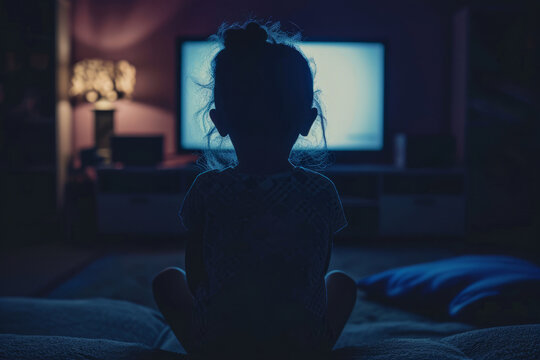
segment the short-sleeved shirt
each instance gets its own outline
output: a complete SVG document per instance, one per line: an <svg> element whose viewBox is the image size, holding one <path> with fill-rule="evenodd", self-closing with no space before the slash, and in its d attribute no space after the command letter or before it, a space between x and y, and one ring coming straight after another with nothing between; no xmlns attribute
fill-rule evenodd
<svg viewBox="0 0 540 360"><path fill-rule="evenodd" d="M285 316L288 307L291 314L299 314L316 319L324 319L326 314L326 291L324 278L327 271L332 248L332 236L346 226L347 222L338 193L332 181L322 174L300 167L295 167L289 171L270 175L257 175L241 173L232 167L221 170L213 170L202 173L197 177L185 197L179 215L185 227L194 233L202 234L202 238L194 241L202 241L202 262L204 266L205 276L194 292L195 304L194 323L201 337L219 336L215 333L226 331L216 323L234 320L236 324L253 321L275 330L269 323ZM232 318L227 320L228 313Z"/></svg>

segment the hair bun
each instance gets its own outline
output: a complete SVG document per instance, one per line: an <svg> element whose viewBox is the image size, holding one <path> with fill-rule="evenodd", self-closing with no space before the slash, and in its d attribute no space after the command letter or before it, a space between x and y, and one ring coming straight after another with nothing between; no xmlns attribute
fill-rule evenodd
<svg viewBox="0 0 540 360"><path fill-rule="evenodd" d="M248 23L245 30L248 37L251 40L255 43L265 43L268 38L268 34L267 33L260 25L255 22L252 22Z"/></svg>
<svg viewBox="0 0 540 360"><path fill-rule="evenodd" d="M257 46L261 46L265 44L268 37L267 33L257 22L251 22L246 25L245 29L241 28L232 28L225 31L224 36L224 44L226 48L233 49L249 49Z"/></svg>

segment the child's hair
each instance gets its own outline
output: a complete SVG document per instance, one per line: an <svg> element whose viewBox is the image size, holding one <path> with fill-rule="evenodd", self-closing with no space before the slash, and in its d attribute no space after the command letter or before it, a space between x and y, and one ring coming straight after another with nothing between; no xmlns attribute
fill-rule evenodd
<svg viewBox="0 0 540 360"><path fill-rule="evenodd" d="M278 136L291 129L299 131L300 123L299 109L309 109L314 106L319 112L310 131L310 137L316 139L316 143L301 135L293 146L289 159L292 164L320 170L326 167L329 161L325 132L326 121L318 96L319 91L314 92L312 64L295 45L301 38L300 33L290 35L281 30L279 22L262 24L251 19L242 24L222 25L216 34L211 36L210 40L217 42L221 49L213 59L211 65L210 82L201 86L211 92L209 100L199 112L205 129L207 146L197 164L206 169L220 169L238 164L235 152L221 147L226 139L220 136L216 128L208 118L211 108L217 104L220 108L227 107L227 112L240 114L248 109L263 109L267 115L262 118L240 119L241 115L232 120L251 136Z"/></svg>

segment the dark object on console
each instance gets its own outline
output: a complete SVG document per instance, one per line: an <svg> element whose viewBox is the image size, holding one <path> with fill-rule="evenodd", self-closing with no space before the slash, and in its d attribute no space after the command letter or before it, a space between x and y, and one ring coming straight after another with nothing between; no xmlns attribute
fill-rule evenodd
<svg viewBox="0 0 540 360"><path fill-rule="evenodd" d="M98 155L97 151L98 150L94 147L90 148L81 149L80 152L81 167L84 168L90 166L96 166L101 164L104 160L104 158Z"/></svg>
<svg viewBox="0 0 540 360"><path fill-rule="evenodd" d="M163 136L114 136L111 138L112 150L112 158L113 162L120 162L125 165L138 166L154 166L163 161Z"/></svg>
<svg viewBox="0 0 540 360"><path fill-rule="evenodd" d="M456 160L456 142L454 137L450 135L407 135L406 154L406 166L410 168L430 168L434 167L438 168L445 167L451 167L455 166Z"/></svg>

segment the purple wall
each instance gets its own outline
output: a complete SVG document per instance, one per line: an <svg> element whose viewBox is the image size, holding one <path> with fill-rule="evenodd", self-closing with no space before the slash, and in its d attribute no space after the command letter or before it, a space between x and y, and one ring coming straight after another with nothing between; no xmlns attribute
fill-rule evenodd
<svg viewBox="0 0 540 360"><path fill-rule="evenodd" d="M300 26L305 36L315 38L334 38L371 39L387 41L389 55L387 105L387 126L390 131L403 131L410 134L450 132L449 93L450 18L430 5L430 1L414 0L345 1L297 0L262 1L174 0L135 0L130 2L117 0L74 0L73 5L73 61L94 57L114 60L125 59L135 65L137 70L137 82L133 101L121 101L117 103L115 131L119 133L164 134L166 153L174 153L176 140L175 127L176 118L175 99L175 37L180 36L206 36L216 31L221 22L243 20L249 15L281 21L290 29L289 21ZM74 150L93 145L93 121L90 104L79 104L74 109Z"/></svg>

